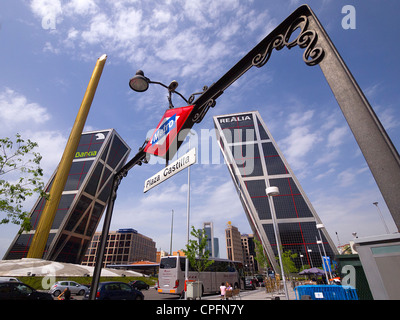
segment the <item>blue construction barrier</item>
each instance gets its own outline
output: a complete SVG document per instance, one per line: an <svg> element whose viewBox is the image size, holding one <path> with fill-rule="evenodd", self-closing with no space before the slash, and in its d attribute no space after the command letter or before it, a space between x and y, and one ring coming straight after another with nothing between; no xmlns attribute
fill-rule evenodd
<svg viewBox="0 0 400 320"><path fill-rule="evenodd" d="M309 296L313 300L358 300L358 295L357 297L356 289L350 286L330 285L302 285L294 288L297 300L301 300L303 296Z"/></svg>

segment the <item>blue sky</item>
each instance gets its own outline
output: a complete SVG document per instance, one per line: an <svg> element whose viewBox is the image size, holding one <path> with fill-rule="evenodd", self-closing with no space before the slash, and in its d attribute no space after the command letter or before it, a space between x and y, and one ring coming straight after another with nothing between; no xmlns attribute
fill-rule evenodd
<svg viewBox="0 0 400 320"><path fill-rule="evenodd" d="M151 130L157 125L168 105L166 89L152 84L146 93L132 92L127 81L141 68L150 79L168 84L175 79L179 84L178 91L187 97L216 81L303 2L298 1L188 0L120 0L108 1L86 0L2 0L0 6L0 137L10 137L19 132L22 136L38 142L46 181L55 169L60 159L96 61L104 52L108 57L86 124L85 131L114 128L131 147L133 156ZM212 116L258 109L335 243L347 243L356 231L360 237L385 233L385 229L373 202L377 201L391 233L397 230L377 186L319 67L307 67L302 60L302 49L297 48L274 51L268 63L260 69L252 69L236 82L220 97L201 123L193 127L195 134L191 145L198 145L202 160L191 168L191 224L198 228L205 221L212 221L220 241L221 256L226 257L224 230L229 220L243 233L252 233L214 138ZM395 146L400 147L399 72L399 2L370 0L358 1L319 0L307 1L323 25L385 127ZM173 251L184 247L186 236L186 205L187 171L182 172L143 195L143 182L162 168L163 164L153 159L150 164L132 169L119 188L111 229L131 227L155 240L158 248L169 251L170 239L171 211L174 210ZM0 225L0 256L4 254L18 230L15 225ZM356 11L356 29L346 29L342 27L344 5L353 5ZM176 107L185 105L182 99L174 95L173 100ZM25 205L29 210L36 199L29 199ZM187 148L184 144L178 154L183 154Z"/></svg>

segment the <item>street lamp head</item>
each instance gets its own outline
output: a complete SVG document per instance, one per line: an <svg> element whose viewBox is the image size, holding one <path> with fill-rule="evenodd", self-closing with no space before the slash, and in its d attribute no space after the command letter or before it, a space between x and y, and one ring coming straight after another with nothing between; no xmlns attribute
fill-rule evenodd
<svg viewBox="0 0 400 320"><path fill-rule="evenodd" d="M280 194L279 192L279 188L275 186L272 186L265 189L267 195L270 196L275 196Z"/></svg>
<svg viewBox="0 0 400 320"><path fill-rule="evenodd" d="M190 103L189 102L183 95L179 93L176 89L178 86L178 82L174 79L168 86L160 82L154 81L152 81L148 78L144 76L144 72L142 70L138 70L133 78L130 79L129 84L130 88L135 91L138 92L143 92L147 90L148 88L150 83L160 85L167 89L169 94L168 97L169 104L169 108L174 108L171 97L172 93L174 93L178 95L188 104Z"/></svg>
<svg viewBox="0 0 400 320"><path fill-rule="evenodd" d="M175 90L178 86L178 82L175 80L173 80L168 87L168 89L169 91L174 92Z"/></svg>
<svg viewBox="0 0 400 320"><path fill-rule="evenodd" d="M143 92L147 90L149 86L149 79L145 77L143 72L142 70L138 70L133 78L130 79L129 84L130 88L135 91L138 92Z"/></svg>

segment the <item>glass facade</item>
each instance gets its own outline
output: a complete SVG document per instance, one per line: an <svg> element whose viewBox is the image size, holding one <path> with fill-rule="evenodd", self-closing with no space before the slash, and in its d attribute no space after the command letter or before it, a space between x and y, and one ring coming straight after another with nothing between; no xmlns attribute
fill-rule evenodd
<svg viewBox="0 0 400 320"><path fill-rule="evenodd" d="M211 257L219 257L219 243L218 238L214 238L214 234L213 223L211 222L204 222L203 225L203 229L205 230L205 234L207 237L207 242L206 247L205 249L209 251Z"/></svg>
<svg viewBox="0 0 400 320"><path fill-rule="evenodd" d="M66 183L49 236L43 258L61 262L80 263L92 238L103 213L110 193L113 176L125 163L130 152L130 148L113 129L89 132L82 134ZM32 230L17 235L4 257L5 260L25 258L27 254L38 223L46 202L45 198L39 198L33 208L30 217ZM49 191L56 172L54 172L46 187L46 191Z"/></svg>
<svg viewBox="0 0 400 320"><path fill-rule="evenodd" d="M337 250L333 242L324 228L318 232L317 225L322 223L273 138L257 111L243 113L215 116L214 123L217 134L217 139L250 225L254 233L262 242L271 264L276 269L277 246L272 220L273 214L277 225L278 236L284 251L290 251L299 255L295 260L296 267L300 268L304 265L322 267L321 254L325 248L326 253L333 260ZM276 185L281 193L277 196L272 197L272 207L266 194L266 188ZM320 240L320 232L324 248L317 244L317 240Z"/></svg>

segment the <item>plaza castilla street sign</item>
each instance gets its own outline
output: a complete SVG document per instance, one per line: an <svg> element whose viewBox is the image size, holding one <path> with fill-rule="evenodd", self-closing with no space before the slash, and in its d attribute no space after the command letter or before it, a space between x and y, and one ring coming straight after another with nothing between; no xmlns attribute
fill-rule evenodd
<svg viewBox="0 0 400 320"><path fill-rule="evenodd" d="M175 174L179 172L188 167L196 162L196 156L195 147L187 153L154 175L145 181L144 188L143 192L145 193L154 187L166 180Z"/></svg>

